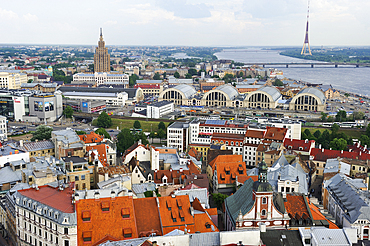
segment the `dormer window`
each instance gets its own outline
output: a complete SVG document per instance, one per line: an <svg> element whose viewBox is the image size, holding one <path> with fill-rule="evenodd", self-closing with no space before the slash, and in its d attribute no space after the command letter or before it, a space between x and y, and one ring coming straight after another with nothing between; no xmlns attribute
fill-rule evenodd
<svg viewBox="0 0 370 246"><path fill-rule="evenodd" d="M90 211L83 211L82 214L82 219L84 222L88 222L91 221L91 215Z"/></svg>
<svg viewBox="0 0 370 246"><path fill-rule="evenodd" d="M123 218L127 219L130 218L130 212L129 208L122 208L121 212L122 218Z"/></svg>
<svg viewBox="0 0 370 246"><path fill-rule="evenodd" d="M102 211L105 212L109 212L110 210L110 206L109 202L103 202L101 203Z"/></svg>

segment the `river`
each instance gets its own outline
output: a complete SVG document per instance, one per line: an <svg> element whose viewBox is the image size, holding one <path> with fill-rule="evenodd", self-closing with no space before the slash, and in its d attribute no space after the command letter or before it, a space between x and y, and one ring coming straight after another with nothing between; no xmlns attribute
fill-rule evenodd
<svg viewBox="0 0 370 246"><path fill-rule="evenodd" d="M336 68L333 65L329 66L316 66L312 69L309 65L305 66L292 65L287 68L284 66L275 66L275 68L283 71L285 77L288 78L318 84L331 84L336 89L356 93L361 95L370 96L370 67L361 67L357 68L353 66L344 66ZM221 52L213 54L219 59L228 59L233 60L236 62L253 63L254 62L258 63L269 62L279 63L296 62L301 62L308 63L313 61L295 58L279 55L279 51L271 50L265 50L258 48L250 48L248 49L225 49Z"/></svg>

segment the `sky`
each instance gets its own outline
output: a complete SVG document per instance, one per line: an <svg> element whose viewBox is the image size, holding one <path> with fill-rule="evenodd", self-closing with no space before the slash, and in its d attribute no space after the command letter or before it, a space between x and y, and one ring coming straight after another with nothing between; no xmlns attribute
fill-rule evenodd
<svg viewBox="0 0 370 246"><path fill-rule="evenodd" d="M307 14L307 0L133 0L72 0L54 1L34 0L30 1L20 0L14 1L0 0L0 44L54 44L77 45L96 45L99 37L99 30L102 26L106 45L120 45L207 46L302 46L304 39ZM369 14L370 0L310 0L310 14L309 37L311 46L365 46L370 45L370 21Z"/></svg>

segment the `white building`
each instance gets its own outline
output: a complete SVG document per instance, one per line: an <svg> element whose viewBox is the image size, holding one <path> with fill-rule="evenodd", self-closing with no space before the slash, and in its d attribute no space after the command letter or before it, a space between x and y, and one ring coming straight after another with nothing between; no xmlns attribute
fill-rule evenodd
<svg viewBox="0 0 370 246"><path fill-rule="evenodd" d="M356 234L356 230L348 228L340 229L331 229L319 227L312 227L307 229L300 227L299 230L303 245L308 246L331 246L329 245L336 246L350 246L353 244L357 243Z"/></svg>
<svg viewBox="0 0 370 246"><path fill-rule="evenodd" d="M7 118L4 116L0 116L0 140L2 141L6 141L7 139Z"/></svg>
<svg viewBox="0 0 370 246"><path fill-rule="evenodd" d="M90 100L98 100L105 101L106 105L119 106L123 106L125 105L127 100L128 100L128 95L126 92L114 93L108 93L100 92L102 93L86 92L80 92L74 91L72 92L64 92L63 95L71 99Z"/></svg>
<svg viewBox="0 0 370 246"><path fill-rule="evenodd" d="M12 192L8 192L6 196L6 208L8 213L13 215L14 221L8 221L8 229L9 236L13 230L13 241L20 245L49 245L68 246L77 245L77 220L73 202L72 201L72 193L69 187L64 189L62 184L60 187L55 188L51 186L44 186L21 190L17 190L17 185L13 188ZM8 217L8 220L13 219ZM14 226L16 228L10 228Z"/></svg>
<svg viewBox="0 0 370 246"><path fill-rule="evenodd" d="M102 85L108 82L120 82L128 85L129 81L129 75L125 74L118 74L103 72L95 72L94 74L82 73L78 73L73 75L73 82L95 82L96 87L97 86Z"/></svg>
<svg viewBox="0 0 370 246"><path fill-rule="evenodd" d="M147 118L156 118L154 119L162 118L163 116L168 114L174 112L174 104L173 102L161 101L163 102L159 102L153 103L147 106Z"/></svg>
<svg viewBox="0 0 370 246"><path fill-rule="evenodd" d="M23 161L28 162L30 161L29 152L27 152L17 149L11 147L7 145L3 146L2 146L0 150L0 165L1 169L7 163L8 163L16 161L25 160Z"/></svg>
<svg viewBox="0 0 370 246"><path fill-rule="evenodd" d="M189 129L189 123L177 122L174 123L167 127L167 147L172 147L176 148L180 151L181 151L185 152L187 147L189 143L189 136L190 134L188 133Z"/></svg>

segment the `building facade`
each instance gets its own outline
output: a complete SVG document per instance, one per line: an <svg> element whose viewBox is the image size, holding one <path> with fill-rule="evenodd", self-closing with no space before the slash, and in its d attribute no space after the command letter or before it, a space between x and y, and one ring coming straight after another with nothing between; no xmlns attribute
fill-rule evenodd
<svg viewBox="0 0 370 246"><path fill-rule="evenodd" d="M100 38L98 42L98 47L96 47L94 57L94 71L97 72L109 72L110 70L110 55L108 54L108 50L105 46L105 42L104 42L102 33L102 29L100 29Z"/></svg>

